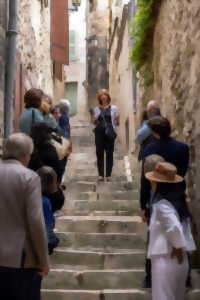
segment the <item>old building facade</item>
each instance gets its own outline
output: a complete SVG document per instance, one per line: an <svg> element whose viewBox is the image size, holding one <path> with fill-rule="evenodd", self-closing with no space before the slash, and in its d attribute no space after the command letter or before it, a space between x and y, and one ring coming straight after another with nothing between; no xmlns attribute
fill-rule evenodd
<svg viewBox="0 0 200 300"><path fill-rule="evenodd" d="M129 26L129 22L132 16L133 8L132 3L122 5L121 0L120 5L117 1L113 1L111 8L111 27L109 57L109 88L112 100L119 108L120 112L120 126L118 132L118 136L121 143L122 147L124 153L131 152L135 149L134 141L135 129L135 124L134 119L135 117L136 89L135 79L133 78L132 69L130 65L129 56L130 48L132 44L130 39ZM124 1L125 3L129 1Z"/></svg>
<svg viewBox="0 0 200 300"><path fill-rule="evenodd" d="M86 42L87 8L87 0L82 0L80 6L76 11L73 6L69 7L70 11L69 12L69 65L65 67L65 97L71 102L71 106L70 115L79 120L88 120L88 104L87 97L86 58L86 48L87 42Z"/></svg>

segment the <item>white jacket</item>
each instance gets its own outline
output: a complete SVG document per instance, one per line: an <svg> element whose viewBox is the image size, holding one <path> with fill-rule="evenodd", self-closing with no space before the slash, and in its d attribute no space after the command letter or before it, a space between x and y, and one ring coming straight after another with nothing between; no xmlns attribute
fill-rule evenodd
<svg viewBox="0 0 200 300"><path fill-rule="evenodd" d="M182 248L186 251L192 251L196 249L193 237L191 231L190 220L188 219L181 223L177 212L173 205L167 200L163 199L153 205L153 212L151 217L150 226L150 240L148 250L148 257L151 258L156 255L160 255L171 254L172 250L172 247L177 248Z"/></svg>

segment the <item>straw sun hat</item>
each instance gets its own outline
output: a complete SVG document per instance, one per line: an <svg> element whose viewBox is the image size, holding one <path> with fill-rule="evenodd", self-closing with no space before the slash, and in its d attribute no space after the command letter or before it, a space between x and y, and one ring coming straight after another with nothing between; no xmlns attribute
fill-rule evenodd
<svg viewBox="0 0 200 300"><path fill-rule="evenodd" d="M177 169L173 164L165 162L161 162L157 164L154 170L154 171L145 173L145 177L150 181L156 182L171 183L178 183L183 181L185 179L177 174Z"/></svg>

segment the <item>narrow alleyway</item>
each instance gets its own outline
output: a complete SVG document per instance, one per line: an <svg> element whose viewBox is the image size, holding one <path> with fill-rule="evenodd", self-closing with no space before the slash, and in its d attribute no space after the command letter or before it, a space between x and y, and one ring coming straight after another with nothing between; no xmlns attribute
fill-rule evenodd
<svg viewBox="0 0 200 300"><path fill-rule="evenodd" d="M144 275L145 241L146 229L139 216L138 187L138 172L134 170L134 179L132 184L127 184L124 168L124 161L119 148L115 154L115 164L112 183L106 183L96 184L96 164L95 149L93 145L93 134L87 122L76 122L72 126L73 153L68 164L66 177L67 187L67 197L64 210L65 215L57 219L56 229L61 242L51 260L51 271L43 284L43 300L151 300L151 290L141 290L140 285ZM200 300L200 290L195 290L187 295L187 300ZM200 283L196 282L194 277L194 288Z"/></svg>

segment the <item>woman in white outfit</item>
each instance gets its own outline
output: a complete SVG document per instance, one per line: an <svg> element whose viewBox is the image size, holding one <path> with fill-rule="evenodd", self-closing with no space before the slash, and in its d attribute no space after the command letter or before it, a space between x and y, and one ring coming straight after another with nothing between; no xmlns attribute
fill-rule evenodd
<svg viewBox="0 0 200 300"><path fill-rule="evenodd" d="M185 293L185 284L188 272L188 260L186 252L195 250L196 249L194 241L191 233L189 213L186 206L182 202L181 192L178 185L175 184L184 180L182 177L177 175L177 170L175 166L166 162L162 162L157 164L153 172L149 172L145 174L146 178L150 181L154 192L154 196L152 199L152 213L150 223L150 240L148 250L148 256L151 260L152 264L152 288L153 300L183 300Z"/></svg>

